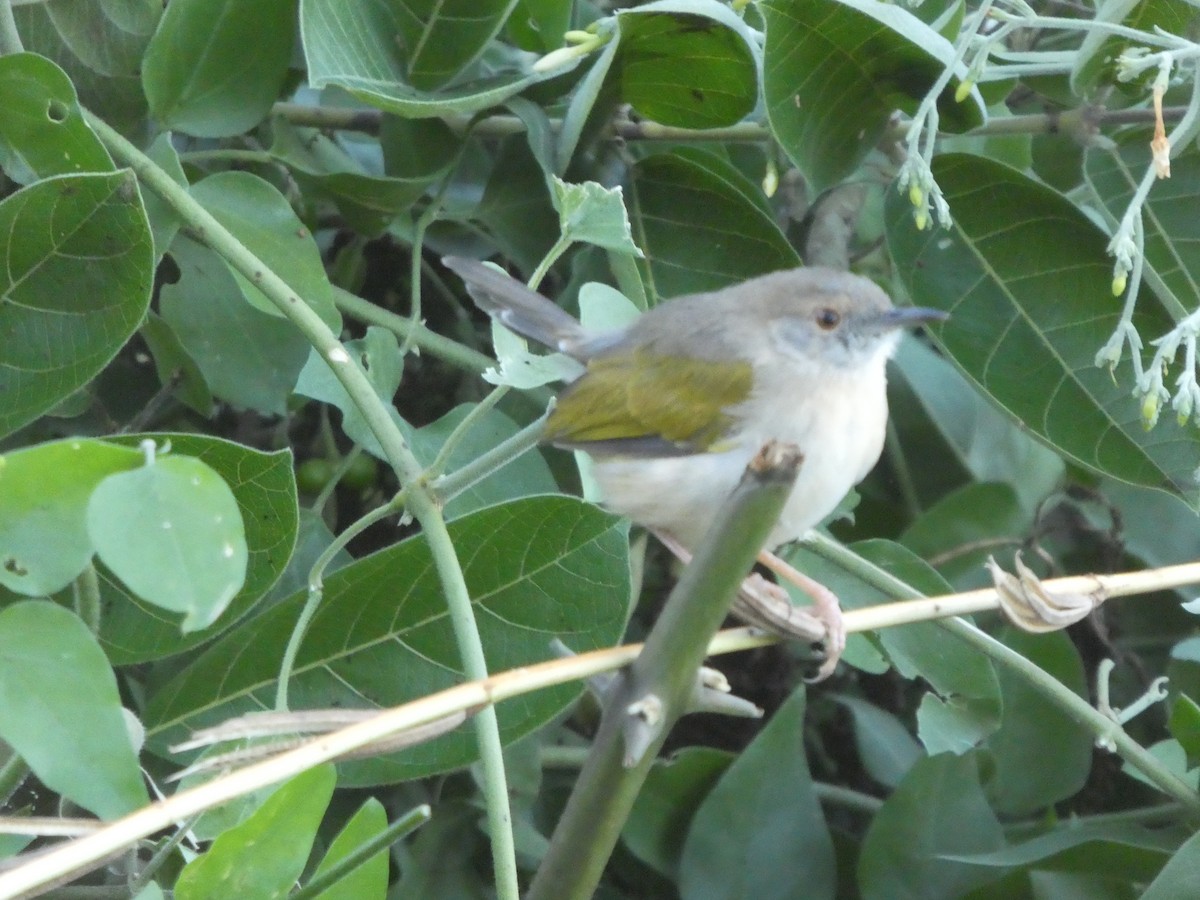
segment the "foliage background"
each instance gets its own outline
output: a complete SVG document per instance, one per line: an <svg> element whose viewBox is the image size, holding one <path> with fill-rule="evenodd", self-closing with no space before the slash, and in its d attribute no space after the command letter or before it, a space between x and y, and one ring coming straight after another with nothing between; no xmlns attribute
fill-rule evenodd
<svg viewBox="0 0 1200 900"><path fill-rule="evenodd" d="M577 653L643 637L673 579L665 560L579 494L580 477L566 455L532 448L547 389L487 389L492 336L438 260L445 253L496 258L574 308L604 281L641 306L804 262L855 268L903 299L951 311L950 322L903 344L890 373L893 419L883 460L831 533L855 555L802 546L793 556L854 607L886 600L873 564L931 595L984 586L989 553L1008 563L1018 548L1041 575L1150 568L1197 559L1197 283L1196 8L1183 0L884 4L869 0L665 0L642 4L517 0L401 4L379 0L0 0L0 729L6 814L117 817L146 805L195 754L170 750L191 731L251 710L391 707L481 675L552 658L555 637ZM928 623L854 636L836 678L806 691L804 649L770 646L721 661L736 691L769 711L765 722L689 716L649 774L596 894L605 897L1185 896L1196 856L1199 654L1192 614L1169 592L1110 604L1070 631L1031 637L985 614L978 624L1042 673ZM597 702L570 685L523 694L434 741L338 767L320 769L141 844L87 881L118 896L286 896L299 880L311 896L509 896L537 870L595 728ZM1119 755L1094 748L1098 727L1078 712L1112 659L1111 702L1129 706L1158 675L1170 676L1170 697L1131 723ZM1170 180L1156 180L1151 148L1157 98L1171 132ZM369 861L326 890L320 876L363 844ZM308 626L282 693L278 672L301 620ZM31 838L0 835L0 853L15 857ZM511 804L513 847L496 835L503 809Z"/></svg>

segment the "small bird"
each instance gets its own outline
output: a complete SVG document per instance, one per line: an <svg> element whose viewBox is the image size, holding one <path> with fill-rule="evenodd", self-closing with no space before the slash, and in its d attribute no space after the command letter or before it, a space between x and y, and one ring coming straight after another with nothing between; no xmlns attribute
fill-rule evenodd
<svg viewBox="0 0 1200 900"><path fill-rule="evenodd" d="M886 363L898 344L901 328L947 318L943 312L926 308L897 308L879 287L864 277L819 267L804 267L769 274L718 290L675 298L655 307L624 328L596 334L551 301L504 274L477 261L450 256L442 262L462 278L479 307L512 330L578 360L586 367L582 375L562 390L546 424L544 439L555 446L588 451L606 506L688 550L698 546L717 509L736 486L751 458L770 440L794 444L804 456L796 482L764 549L769 551L797 539L819 524L873 467L881 454L887 424ZM827 607L818 610L835 645L825 649L836 660L845 638Z"/></svg>

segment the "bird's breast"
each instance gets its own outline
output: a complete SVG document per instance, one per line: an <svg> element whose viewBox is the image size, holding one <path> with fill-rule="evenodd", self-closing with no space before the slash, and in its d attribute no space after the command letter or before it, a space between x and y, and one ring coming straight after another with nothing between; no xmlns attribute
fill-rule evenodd
<svg viewBox="0 0 1200 900"><path fill-rule="evenodd" d="M595 472L607 506L645 526L669 532L687 546L697 547L721 504L739 481L749 461L769 439L796 445L805 456L796 483L767 545L773 547L800 537L828 516L851 488L869 472L881 454L886 428L887 406L882 360L877 370L859 372L852 378L837 376L825 379L816 388L806 379L775 384L757 384L753 397L731 412L740 424L716 452L661 458L607 457L597 460Z"/></svg>

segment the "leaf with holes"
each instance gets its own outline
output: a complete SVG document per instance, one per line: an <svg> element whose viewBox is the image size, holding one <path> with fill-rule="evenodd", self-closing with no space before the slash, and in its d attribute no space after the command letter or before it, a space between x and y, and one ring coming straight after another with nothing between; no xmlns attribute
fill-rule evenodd
<svg viewBox="0 0 1200 900"><path fill-rule="evenodd" d="M0 584L19 595L44 596L64 588L79 575L95 552L84 521L87 504L96 486L111 474L136 468L143 458L137 451L94 440L69 440L29 447L0 456Z"/></svg>
<svg viewBox="0 0 1200 900"><path fill-rule="evenodd" d="M0 57L0 95L4 95L4 115L0 117L0 166L15 180L23 182L50 175L113 171L114 166L103 146L84 121L73 86L65 73L51 61L32 53L19 53Z"/></svg>

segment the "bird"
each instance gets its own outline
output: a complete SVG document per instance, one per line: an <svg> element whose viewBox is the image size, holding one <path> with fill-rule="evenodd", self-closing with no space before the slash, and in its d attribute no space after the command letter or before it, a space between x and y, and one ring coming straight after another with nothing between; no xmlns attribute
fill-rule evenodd
<svg viewBox="0 0 1200 900"><path fill-rule="evenodd" d="M660 303L623 328L592 332L554 302L498 270L473 259L447 255L442 263L462 279L475 304L505 327L582 363L582 374L562 389L545 425L543 440L559 447L585 451L594 459L594 473L606 507L655 533L681 555L698 547L719 506L733 491L751 459L768 440L794 445L804 457L793 487L763 549L765 554L799 539L822 522L875 465L882 452L887 427L886 363L896 349L903 329L947 318L941 310L895 306L885 291L864 276L817 266L777 271L711 291L680 296ZM845 644L836 597L814 581L799 575L827 628L826 662L821 673L828 674ZM778 572L766 555L759 558Z"/></svg>

